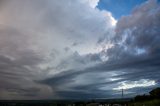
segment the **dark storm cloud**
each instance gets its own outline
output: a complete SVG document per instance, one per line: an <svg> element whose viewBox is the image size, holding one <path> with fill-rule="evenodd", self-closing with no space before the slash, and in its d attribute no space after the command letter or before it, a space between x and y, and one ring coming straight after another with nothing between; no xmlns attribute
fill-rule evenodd
<svg viewBox="0 0 160 106"><path fill-rule="evenodd" d="M94 84L83 85L79 84L74 86L72 84L69 91L58 93L60 95L69 95L71 90L75 90L75 92L71 92L75 99L77 97L76 94L82 94L83 91L96 91L100 91L94 93L95 95L90 94L93 98L105 92L99 88L104 86L108 86L113 94L116 92L111 90L110 86L114 87L118 86L117 84L124 81L138 81L142 79L147 79L155 81L157 85L149 87L143 88L136 87L132 89L127 90L128 94L125 96L132 96L137 94L134 92L141 93L145 93L152 89L152 88L160 85L159 81L160 73L159 68L160 70L160 54L159 56L160 50L160 29L159 31L160 23L160 7L155 0L150 0L145 3L135 8L129 16L125 16L120 19L117 24L116 29L116 33L112 40L114 46L106 51L106 55L108 58L108 62L103 62L91 67L83 69L76 69L67 71L63 73L60 73L48 79L41 81L44 83L53 87L58 86L63 87L64 82L69 84L75 81L75 78L79 77L83 77L84 74L91 74L95 73L97 74L102 73L106 75L106 77L110 78L105 72L115 72L119 74L110 77L113 78L121 78L114 81L105 81L101 75L98 75L102 77L97 78L93 75L92 81ZM103 43L105 40L100 39L97 43ZM86 78L90 79L90 76L86 77ZM80 93L77 91L82 90ZM142 89L146 89L143 92Z"/></svg>
<svg viewBox="0 0 160 106"><path fill-rule="evenodd" d="M18 98L24 99L27 97L29 97L33 99L38 97L42 98L40 96L42 93L44 97L43 91L44 90L42 89L47 87L43 87L43 85L36 84L34 81L34 79L38 78L40 74L36 74L36 71L40 70L36 65L41 64L44 59L38 54L35 51L28 48L30 45L27 39L29 38L23 38L25 37L27 33L25 33L25 34L20 31L13 28L7 26L1 25L0 30L0 38L1 36L0 43L0 89L1 92L0 99L20 99ZM36 88L36 93L35 91ZM34 98L33 96L34 94Z"/></svg>
<svg viewBox="0 0 160 106"><path fill-rule="evenodd" d="M112 98L113 96L113 91L110 89L106 90L102 90L99 88L105 86L103 85L108 85L110 84L119 82L121 80L117 81L104 81L105 78L103 77L96 78L96 76L95 75L99 76L100 76L99 73L94 73L96 74L94 75L90 75L90 73L84 73L82 74L80 71L78 74L78 72L71 75L70 73L64 73L63 75L55 76L52 78L47 79L39 82L42 83L49 85L56 91L56 95L60 97L60 98L71 99L81 99L98 98ZM86 76L86 80L84 79L87 83L88 82L87 79L91 79L93 83L84 84L83 81L80 85L79 83L77 84L73 82L75 82L77 77L83 77L83 75L87 75ZM70 72L73 70L69 70ZM77 71L79 70L75 70L73 71ZM69 89L68 87L67 85L69 85ZM70 84L74 83L73 84L73 85Z"/></svg>
<svg viewBox="0 0 160 106"><path fill-rule="evenodd" d="M82 85L75 85L77 86L70 89L81 90L92 91L91 89L95 89L93 91L97 91L100 87L107 86L109 86L113 84L117 84L118 82L127 81L136 81L140 79L146 79L155 80L159 85L159 82L158 82L160 71L159 73L160 65L159 67L160 61L159 62L160 56L156 56L156 57L144 59L144 58L139 57L135 59L123 61L118 61L115 63L106 63L90 68L88 68L84 70L71 70L58 74L60 75L55 76L52 78L47 79L41 82L52 86L55 90L57 85L59 88L59 86L63 87L63 84L66 83L71 83L75 81L74 79L79 76L81 77L82 76L85 74L90 73L96 73L97 75L100 73L102 73L106 75L106 78L109 77L105 72L125 72L125 73L120 75L116 75L113 77L111 78L122 78L115 81L104 81L105 77L103 77L97 78L92 75L93 79L92 80L94 84ZM99 92L103 93L104 91L99 90ZM90 78L89 76L85 78ZM99 93L96 94L99 95ZM99 76L101 76L100 74ZM110 89L112 89L111 87ZM111 94L110 96L112 96Z"/></svg>
<svg viewBox="0 0 160 106"><path fill-rule="evenodd" d="M80 1L68 0L70 1L63 0L60 2L57 0L52 1L48 0L38 0L34 1L30 0L23 1L19 0L12 1L4 0L0 2L0 69L0 93L1 91L0 99L47 99L52 97L56 97L56 90L49 85L37 82L53 76L58 76L55 74L65 71L69 71L73 69L83 69L90 66L93 66L101 61L100 54L93 54L98 51L95 48L97 38L110 30L113 26L112 25L111 19L114 19L110 13L106 11L102 12L94 8L92 3L96 4L99 1L90 2L87 0L78 0ZM60 78L57 78L62 85L65 81L63 79L61 83ZM89 6L92 4L92 7Z"/></svg>
<svg viewBox="0 0 160 106"><path fill-rule="evenodd" d="M0 87L1 93L0 98L2 99L7 96L8 96L7 98L15 99L21 97L23 100L26 97L35 98L33 97L34 95L36 99L38 95L39 98L39 95L42 91L43 86L39 85L34 82L33 77L35 77L34 72L31 70L34 69L35 71L39 69L34 67L34 65L38 63L40 61L37 56L37 62L36 59L34 59L32 62L33 57L33 53L29 54L28 52L25 56L29 56L27 58L23 57L24 58L20 58L16 60L14 60L10 59L10 58L3 55L0 56L0 77L0 83L1 83ZM25 82L25 86L24 84ZM35 58L35 55L34 57ZM38 87L39 86L41 87Z"/></svg>
<svg viewBox="0 0 160 106"><path fill-rule="evenodd" d="M38 94L40 91L40 89L38 88L22 88L19 87L15 88L11 88L5 89L9 92L11 92L11 95L15 96L14 95L20 96L18 95L24 96L33 97L34 96L38 96Z"/></svg>
<svg viewBox="0 0 160 106"><path fill-rule="evenodd" d="M116 45L112 48L108 50L107 55L109 55L110 60L114 60L118 59L120 64L121 63L126 63L125 66L127 70L128 73L123 75L124 76L129 78L126 79L131 80L135 80L144 78L145 79L153 79L157 81L158 85L159 85L159 72L160 66L159 68L160 60L159 62L160 55L159 57L160 49L160 42L159 44L160 38L160 29L159 31L160 23L160 7L156 0L150 0L140 6L136 7L132 12L131 15L122 17L118 22L116 28L116 34L114 39L113 40ZM126 60L128 61L123 61Z"/></svg>
<svg viewBox="0 0 160 106"><path fill-rule="evenodd" d="M84 68L87 64L93 64L97 63L102 62L101 57L100 59L100 54L95 54L97 53L94 54L90 53L85 55L81 55L77 52L73 52L75 53L71 53L73 54L71 55L66 59L62 60L59 64L59 65L56 66L55 69L60 70L61 69L65 69L69 66L71 65L69 64L73 65L72 68L76 68L80 70L80 69ZM72 71L69 71L70 74Z"/></svg>
<svg viewBox="0 0 160 106"><path fill-rule="evenodd" d="M133 49L133 50L137 48L141 49L145 49L147 53L154 53L158 52L159 54L159 45L160 35L159 37L160 31L159 29L160 25L160 20L159 22L160 16L160 9L159 4L156 3L156 0L150 1L152 0L149 0L149 1L136 8L133 10L131 15L122 17L118 22L117 25L116 29L117 33L115 37L116 44L117 43L121 43L118 41L123 41L124 46L128 48L126 49Z"/></svg>
<svg viewBox="0 0 160 106"><path fill-rule="evenodd" d="M4 99L39 99L50 98L54 99L59 98L72 98L76 99L87 98L101 98L120 97L120 91L114 89L122 86L122 83L128 84L133 83L134 87L126 90L126 96L136 95L135 91L145 93L153 87L159 86L160 64L160 42L159 44L160 38L160 7L155 0L151 0L141 5L136 7L130 15L122 17L117 23L114 35L113 31L114 27L112 25L115 20L110 13L91 8L86 4L79 1L74 1L70 0L61 2L57 1L28 1L22 2L20 0L15 2L7 1L0 11L0 71L0 89L1 93L0 98ZM139 87L143 87L144 82L146 87L142 92ZM153 82L154 83L148 86L145 82ZM140 86L136 86L137 83L143 83ZM101 47L101 45L105 45L105 47Z"/></svg>

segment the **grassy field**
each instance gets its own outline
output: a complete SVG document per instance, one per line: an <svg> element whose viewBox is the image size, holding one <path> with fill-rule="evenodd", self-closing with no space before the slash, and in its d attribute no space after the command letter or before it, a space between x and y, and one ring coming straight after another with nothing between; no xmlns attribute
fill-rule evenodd
<svg viewBox="0 0 160 106"><path fill-rule="evenodd" d="M156 99L156 100L145 101L139 102L130 103L129 106L160 106L160 100Z"/></svg>

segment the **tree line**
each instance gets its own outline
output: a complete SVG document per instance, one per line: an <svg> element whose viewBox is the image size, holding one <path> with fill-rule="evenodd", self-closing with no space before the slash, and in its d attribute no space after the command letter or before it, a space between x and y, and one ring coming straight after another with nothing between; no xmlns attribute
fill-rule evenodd
<svg viewBox="0 0 160 106"><path fill-rule="evenodd" d="M160 99L160 87L159 87L157 88L156 88L150 91L148 95L144 94L145 95L138 95L133 99L136 101L142 101L156 99Z"/></svg>

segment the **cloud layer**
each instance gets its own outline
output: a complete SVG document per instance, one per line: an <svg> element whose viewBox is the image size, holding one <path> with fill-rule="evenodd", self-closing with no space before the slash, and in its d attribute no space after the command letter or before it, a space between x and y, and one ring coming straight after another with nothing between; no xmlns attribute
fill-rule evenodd
<svg viewBox="0 0 160 106"><path fill-rule="evenodd" d="M0 83L1 81L0 90L1 92L0 99L61 99L66 98L82 99L93 98L109 98L120 97L121 92L116 89L126 86L126 97L130 97L136 95L136 93L144 93L154 87L159 86L159 80L160 70L159 72L160 56L159 54L160 50L159 42L160 38L160 30L158 29L160 26L160 7L156 0L151 0L135 8L130 15L123 17L117 21L114 18L110 12L106 11L99 11L96 7L98 0L93 1L89 0L78 1L72 0L63 0L60 2L57 0L52 1L48 0L34 0L36 1L28 0L24 1L18 0L14 1L2 0L0 8ZM138 91L137 87L142 87L143 91ZM128 83L132 83L136 86L132 86ZM147 82L154 82L151 84L145 83ZM145 84L140 84L142 82Z"/></svg>

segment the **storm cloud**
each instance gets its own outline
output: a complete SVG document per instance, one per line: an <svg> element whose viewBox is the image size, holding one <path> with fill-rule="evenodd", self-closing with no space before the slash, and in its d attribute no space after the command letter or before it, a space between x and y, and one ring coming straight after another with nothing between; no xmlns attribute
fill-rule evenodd
<svg viewBox="0 0 160 106"><path fill-rule="evenodd" d="M72 99L109 98L120 97L121 93L119 89L124 88L126 97L131 97L139 93L146 93L153 88L160 85L160 65L159 67L160 61L160 29L159 31L160 23L160 7L156 0L150 0L134 8L129 16L124 16L118 20L114 19L109 11L100 11L97 7L99 0L60 0L62 1L56 0L52 1L48 0L27 0L23 1L19 0L12 1L7 0L1 1L0 12L0 90L1 94L0 99Z"/></svg>

